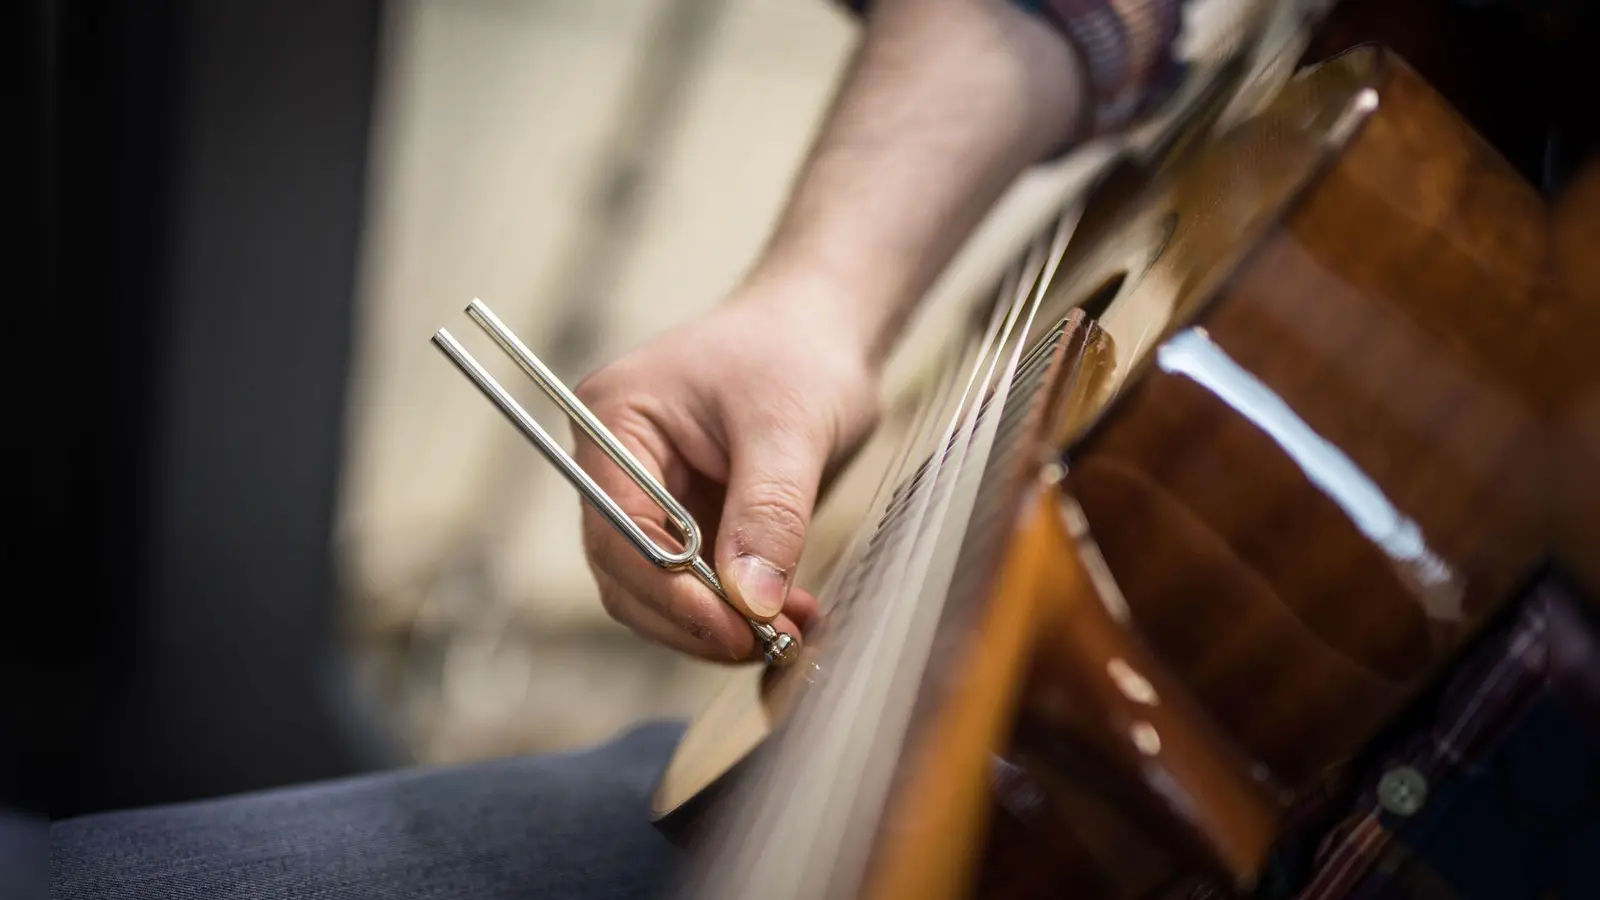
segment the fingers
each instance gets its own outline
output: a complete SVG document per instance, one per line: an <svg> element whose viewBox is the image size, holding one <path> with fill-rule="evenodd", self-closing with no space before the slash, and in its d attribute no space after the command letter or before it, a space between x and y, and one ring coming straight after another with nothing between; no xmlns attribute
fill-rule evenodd
<svg viewBox="0 0 1600 900"><path fill-rule="evenodd" d="M789 425L771 416L758 427L745 428L731 435L729 479L722 520L716 544L717 568L734 605L753 618L771 621L785 609L828 453L827 445L802 425ZM801 617L814 613L814 600L809 608Z"/></svg>
<svg viewBox="0 0 1600 900"><path fill-rule="evenodd" d="M600 589L602 602L613 617L642 634L681 651L716 661L745 661L759 656L754 635L742 617L690 574L665 571L651 564L587 503L583 511L583 537L587 558ZM577 461L654 542L671 549L682 544L664 528L665 514L620 468L587 439L580 439L574 455ZM626 412L600 413L620 442L670 491L681 496L690 479L679 465L664 473L663 461L675 460L669 444L649 423Z"/></svg>
<svg viewBox="0 0 1600 900"><path fill-rule="evenodd" d="M667 572L649 563L592 509L584 509L584 544L606 609L615 619L662 643L707 659L728 662L752 659L756 646L748 624L729 606L687 572ZM642 526L648 535L670 547L673 543L660 526L646 522Z"/></svg>
<svg viewBox="0 0 1600 900"><path fill-rule="evenodd" d="M614 617L643 636L676 650L715 662L746 662L760 658L761 653L754 635L747 624L722 602L712 597L717 605L732 615L737 627L728 633L706 628L703 622L692 620L679 620L624 588L619 581L597 568L595 572L603 603ZM800 606L795 619L785 613L772 622L778 630L797 636L802 633L801 624L807 614L814 615L814 602ZM656 577L664 581L693 580L691 575L655 570ZM650 597L657 598L662 587L659 583ZM696 581L693 586L704 590Z"/></svg>

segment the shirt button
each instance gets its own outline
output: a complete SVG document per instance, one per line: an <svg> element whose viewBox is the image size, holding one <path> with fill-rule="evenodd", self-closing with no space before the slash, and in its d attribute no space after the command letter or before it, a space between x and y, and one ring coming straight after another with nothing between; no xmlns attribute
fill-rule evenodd
<svg viewBox="0 0 1600 900"><path fill-rule="evenodd" d="M1387 771L1380 780L1377 787L1377 794L1381 807L1396 815L1409 817L1418 812L1425 803L1428 787L1426 780L1416 769L1409 766L1402 766Z"/></svg>

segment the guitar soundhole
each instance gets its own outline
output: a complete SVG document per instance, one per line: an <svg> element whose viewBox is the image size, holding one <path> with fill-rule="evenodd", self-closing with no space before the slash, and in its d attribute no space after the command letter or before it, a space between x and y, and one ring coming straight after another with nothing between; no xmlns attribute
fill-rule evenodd
<svg viewBox="0 0 1600 900"><path fill-rule="evenodd" d="M1078 305L1087 317L1095 320L1102 318L1112 303L1120 294L1128 275L1125 269L1113 275L1088 294Z"/></svg>

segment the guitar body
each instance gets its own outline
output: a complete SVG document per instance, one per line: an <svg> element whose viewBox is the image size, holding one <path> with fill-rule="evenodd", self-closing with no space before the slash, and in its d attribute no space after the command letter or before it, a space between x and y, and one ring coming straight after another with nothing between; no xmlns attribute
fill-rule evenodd
<svg viewBox="0 0 1600 900"><path fill-rule="evenodd" d="M1362 43L1378 43L1401 55L1502 156L1533 185L1552 195L1559 192L1585 157L1595 150L1600 124L1585 105L1568 102L1572 87L1593 82L1593 50L1600 35L1600 8L1586 0L1410 0L1401 4L1387 0L1341 0L1321 23L1303 59L1307 62L1321 61Z"/></svg>
<svg viewBox="0 0 1600 900"><path fill-rule="evenodd" d="M1285 828L1285 813L1407 711L1534 579L1556 567L1587 593L1600 590L1600 498L1566 489L1600 466L1600 390L1572 322L1595 324L1596 269L1573 236L1561 288L1551 289L1548 210L1540 195L1399 57L1362 47L1303 72L1257 115L1176 149L1130 182L1122 176L1032 246L1002 290L1014 312L970 343L994 350L956 356L954 383L983 386L984 406L933 390L930 421L968 424L922 428L888 481L868 527L821 592L827 616L798 668L735 684L689 732L657 794L657 816L701 853L695 897L1185 897L1258 886ZM916 582L902 619L869 605L907 579ZM927 510L965 510L967 525L950 529ZM898 544L893 524L915 514L925 525ZM1575 236L1595 220L1573 213L1568 228Z"/></svg>
<svg viewBox="0 0 1600 900"><path fill-rule="evenodd" d="M1600 529L1595 522L1600 505L1600 366L1595 365L1594 340L1600 333L1600 159L1583 168L1552 206L1547 310L1539 322L1540 336L1548 350L1541 390L1542 407L1550 431L1548 463L1551 475L1552 554L1593 592L1600 583Z"/></svg>
<svg viewBox="0 0 1600 900"><path fill-rule="evenodd" d="M1546 419L1536 396L1551 345L1527 323L1544 318L1545 210L1541 199L1402 63L1390 57L1373 83L1378 107L1333 162L1259 239L1188 327L1170 336L1102 421L1068 449L1065 485L1125 607L1127 647L1037 658L1012 748L1065 799L1054 806L1073 835L1119 834L1077 854L1104 896L1144 896L1185 879L1185 858L1249 886L1277 835L1272 823L1285 807L1358 752L1448 667L1464 645L1540 571L1549 553ZM1193 256L1175 241L1167 247L1163 281L1190 285L1232 234L1251 240L1253 210L1230 219L1227 209L1272 191L1275 149L1246 139L1170 192L1180 210L1207 210ZM1140 722L1136 704L1081 709L1119 655L1136 646L1144 661L1139 674L1188 708L1187 747L1161 766L1167 737L1117 735L1117 722ZM1104 791L1106 783L1144 788L1130 800ZM1235 151L1251 165L1224 162Z"/></svg>

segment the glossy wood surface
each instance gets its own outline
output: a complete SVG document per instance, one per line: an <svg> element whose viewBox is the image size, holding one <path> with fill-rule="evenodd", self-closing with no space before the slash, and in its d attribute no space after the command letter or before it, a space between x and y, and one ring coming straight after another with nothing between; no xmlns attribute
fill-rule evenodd
<svg viewBox="0 0 1600 900"><path fill-rule="evenodd" d="M1600 341L1600 159L1586 168L1557 201L1552 214L1550 304L1538 328L1547 348L1547 414L1551 430L1553 549L1562 565L1580 578L1590 597L1600 596L1600 475L1600 357L1596 348Z"/></svg>
<svg viewBox="0 0 1600 900"><path fill-rule="evenodd" d="M883 826L865 891L871 897L951 900L965 895L982 846L991 807L990 761L1006 744L1014 709L1025 683L1031 646L1047 601L1038 588L1037 553L1015 543L1003 550L1005 558L977 559L976 564L988 570L963 573L975 583L994 585L968 634L933 678L932 692L939 699L921 705L928 711L915 744L899 765L898 804ZM1001 496L999 518L1009 530L1013 517L1027 517L1031 507L1030 482L1042 458L1039 453L1054 398L1047 391L1018 422L1023 453L1000 461L990 483ZM1071 394L1095 341L1094 327L1080 311L1069 316L1043 376L1055 394Z"/></svg>
<svg viewBox="0 0 1600 900"><path fill-rule="evenodd" d="M1553 562L1600 594L1600 361L1600 168L1583 177L1554 210L1405 63L1373 49L1343 56L1293 85L1263 115L1168 162L1142 186L1117 183L1114 201L1091 206L1045 295L1039 318L1051 322L1091 298L1101 308L1096 325L1083 328L1015 480L1017 512L975 618L945 626L948 655L916 701L928 710L904 744L884 825L872 840L864 897L1180 898L1203 883L1250 888L1274 843L1280 811L1353 756L1445 671L1460 650L1539 568Z"/></svg>
<svg viewBox="0 0 1600 900"><path fill-rule="evenodd" d="M1543 551L1540 418L1517 385L1540 351L1521 322L1535 309L1543 260L1543 204L1406 71L1397 66L1376 113L1355 143L1214 301L1197 325L1170 340L1158 362L1071 458L1071 484L1142 631L1233 735L1291 787L1349 753L1458 646L1532 568Z"/></svg>
<svg viewBox="0 0 1600 900"><path fill-rule="evenodd" d="M1551 125L1573 105L1561 99L1559 87L1575 83L1561 72L1562 62L1572 49L1561 37L1571 32L1581 0L1520 0L1480 3L1457 0L1340 0L1320 25L1304 57L1307 63L1325 60L1361 43L1379 43L1404 58L1438 94L1459 110L1468 123L1535 186L1541 184L1547 167Z"/></svg>
<svg viewBox="0 0 1600 900"><path fill-rule="evenodd" d="M1260 197L1281 167L1268 133L1216 145L1242 158L1194 162L1148 202L1204 212L1203 227L1183 225L1130 293L1162 292L1179 321L1095 427L1068 452L1068 486L1087 519L1088 552L1099 552L1128 609L1124 640L1141 649L1141 674L1157 673L1174 705L1200 711L1178 719L1185 729L1219 736L1191 743L1184 759L1216 761L1199 782L1284 803L1355 753L1433 678L1548 554L1546 435L1537 387L1547 376L1540 335L1525 326L1544 309L1545 210L1536 194L1404 65L1390 59L1375 83L1378 106L1355 137L1213 294L1198 276L1258 214L1237 196ZM1114 658L1104 650L1055 650L1106 624L1078 621L1042 644L1013 752L1054 811L1033 814L1031 828L1078 845L1075 865L1032 883L1099 886L1077 896L1144 897L1206 871L1246 886L1268 850L1261 815L1184 819L1195 804L1142 779L1138 747L1110 747L1120 732L1103 712L1098 731L1082 712L1041 718L1039 710L1088 697L1084 676Z"/></svg>

